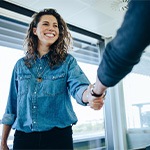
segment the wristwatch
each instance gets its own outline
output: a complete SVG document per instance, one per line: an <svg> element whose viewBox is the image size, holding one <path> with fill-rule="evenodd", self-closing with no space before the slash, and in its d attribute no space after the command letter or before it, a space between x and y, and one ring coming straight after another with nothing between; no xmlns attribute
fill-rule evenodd
<svg viewBox="0 0 150 150"><path fill-rule="evenodd" d="M100 94L96 94L93 90L93 88L91 88L91 95L95 97L100 97L105 93Z"/></svg>
<svg viewBox="0 0 150 150"><path fill-rule="evenodd" d="M101 97L103 95L104 98L106 94L106 90L104 93L100 94L96 94L93 89L94 89L94 87L95 83L91 89L91 95L95 97Z"/></svg>

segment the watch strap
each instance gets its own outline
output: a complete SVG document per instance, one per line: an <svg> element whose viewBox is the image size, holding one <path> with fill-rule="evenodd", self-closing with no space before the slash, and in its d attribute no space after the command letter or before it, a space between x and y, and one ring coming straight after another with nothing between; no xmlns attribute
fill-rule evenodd
<svg viewBox="0 0 150 150"><path fill-rule="evenodd" d="M101 96L105 97L106 93L106 91L103 93L99 94L95 93L93 89L94 89L95 84L93 84L93 87L91 89L91 95L95 97L101 97Z"/></svg>
<svg viewBox="0 0 150 150"><path fill-rule="evenodd" d="M104 95L104 93L100 94L96 94L93 89L92 87L91 91L91 95L95 97L102 97L100 96Z"/></svg>

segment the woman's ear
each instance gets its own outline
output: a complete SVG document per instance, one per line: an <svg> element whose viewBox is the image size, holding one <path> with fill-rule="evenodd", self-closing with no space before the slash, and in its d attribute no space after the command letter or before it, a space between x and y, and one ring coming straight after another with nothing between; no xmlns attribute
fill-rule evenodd
<svg viewBox="0 0 150 150"><path fill-rule="evenodd" d="M33 29L33 34L36 35L37 35L35 26Z"/></svg>

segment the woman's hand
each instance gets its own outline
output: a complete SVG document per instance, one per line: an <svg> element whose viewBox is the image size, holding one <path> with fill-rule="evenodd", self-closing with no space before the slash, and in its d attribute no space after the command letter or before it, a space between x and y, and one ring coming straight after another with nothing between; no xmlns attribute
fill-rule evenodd
<svg viewBox="0 0 150 150"><path fill-rule="evenodd" d="M1 142L0 150L9 150L9 148L7 144L6 143L2 144Z"/></svg>

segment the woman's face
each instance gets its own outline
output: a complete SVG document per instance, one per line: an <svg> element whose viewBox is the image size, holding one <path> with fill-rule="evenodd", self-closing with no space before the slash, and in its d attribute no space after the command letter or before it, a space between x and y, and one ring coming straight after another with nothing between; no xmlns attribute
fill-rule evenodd
<svg viewBox="0 0 150 150"><path fill-rule="evenodd" d="M39 44L47 46L50 46L58 39L59 35L58 23L56 18L52 15L43 15L40 19L39 23L38 23L37 27L33 28L33 32L36 36L37 34L37 36L39 40L39 42L38 40Z"/></svg>

